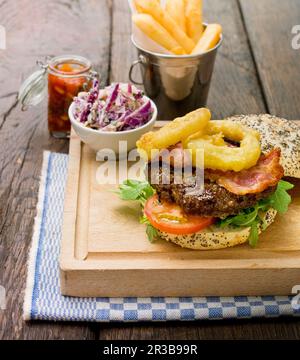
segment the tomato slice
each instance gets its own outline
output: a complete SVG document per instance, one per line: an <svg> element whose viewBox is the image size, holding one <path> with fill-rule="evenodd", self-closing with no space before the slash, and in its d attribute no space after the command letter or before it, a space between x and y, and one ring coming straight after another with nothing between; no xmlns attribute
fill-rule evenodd
<svg viewBox="0 0 300 360"><path fill-rule="evenodd" d="M195 215L191 215L185 214L179 206L173 203L160 202L157 195L153 195L152 197L148 199L146 203L144 208L144 212L150 222L155 228L167 233L179 235L190 234L198 232L209 226L213 224L216 218L210 217L204 217Z"/></svg>

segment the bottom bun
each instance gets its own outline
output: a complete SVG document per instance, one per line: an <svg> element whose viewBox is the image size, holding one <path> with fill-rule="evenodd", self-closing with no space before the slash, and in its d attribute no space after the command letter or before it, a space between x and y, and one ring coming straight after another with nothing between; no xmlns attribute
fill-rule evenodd
<svg viewBox="0 0 300 360"><path fill-rule="evenodd" d="M250 227L237 229L233 227L229 227L222 229L215 226L210 227L210 228L196 233L184 235L176 235L164 232L159 231L159 235L161 239L172 242L182 247L197 250L214 250L221 249L238 245L244 243L248 240L250 233ZM265 222L267 226L268 226L274 222L277 212L277 211L271 208L265 213L261 215ZM261 226L259 226L259 234L263 231Z"/></svg>

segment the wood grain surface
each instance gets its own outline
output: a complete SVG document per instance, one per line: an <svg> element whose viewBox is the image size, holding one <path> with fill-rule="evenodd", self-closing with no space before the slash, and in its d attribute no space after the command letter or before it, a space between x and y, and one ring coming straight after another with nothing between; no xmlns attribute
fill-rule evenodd
<svg viewBox="0 0 300 360"><path fill-rule="evenodd" d="M16 102L16 95L22 79L31 72L37 59L41 59L46 55L56 55L66 53L76 53L89 57L101 72L103 84L113 80L127 81L128 66L136 56L130 42L130 18L125 0L51 0L47 1L33 0L0 0L0 24L7 28L7 50L0 50L0 266L0 285L5 286L7 293L7 309L0 312L0 339L208 339L277 339L300 338L300 322L296 319L257 319L238 321L144 324L111 324L55 323L41 322L23 323L22 314L27 255L31 239L43 150L68 152L68 141L51 139L47 132L45 103L25 113L21 112ZM291 50L291 27L299 22L299 0L278 1L274 0L206 0L205 19L223 24L225 39L218 57L209 100L215 118L229 116L235 113L255 113L268 111L293 119L300 118L300 83L298 79L300 71L300 50Z"/></svg>
<svg viewBox="0 0 300 360"><path fill-rule="evenodd" d="M300 89L299 74L300 76L299 61L300 51L292 48L292 29L295 25L300 24L300 0L288 0L284 1L272 0L255 1L244 0L240 0L244 21L251 45L254 58L268 111L273 114L291 119L298 119L299 115L299 95Z"/></svg>
<svg viewBox="0 0 300 360"><path fill-rule="evenodd" d="M110 35L111 19L109 2L93 0L89 1L49 1L27 0L12 1L0 1L0 23L6 27L7 37L7 50L0 52L0 147L0 237L1 241L0 274L0 284L4 284L7 294L7 309L0 313L0 338L94 338L95 334L90 326L82 325L37 324L27 325L22 320L23 295L26 270L26 259L31 240L32 229L38 190L43 150L68 152L68 142L63 140L55 140L48 136L46 111L44 104L25 113L21 112L20 107L16 105L16 95L21 81L33 69L37 59L42 59L47 54L76 53L91 58L107 83L110 54Z"/></svg>
<svg viewBox="0 0 300 360"><path fill-rule="evenodd" d="M252 58L245 27L240 14L240 9L236 0L228 0L224 1L214 0L204 1L205 7L205 21L212 22L218 22L223 25L224 41L221 47L216 60L215 74L213 75L211 89L208 100L208 106L212 111L213 118L218 119L235 114L254 113L263 113L267 110L264 102L256 73L255 65Z"/></svg>

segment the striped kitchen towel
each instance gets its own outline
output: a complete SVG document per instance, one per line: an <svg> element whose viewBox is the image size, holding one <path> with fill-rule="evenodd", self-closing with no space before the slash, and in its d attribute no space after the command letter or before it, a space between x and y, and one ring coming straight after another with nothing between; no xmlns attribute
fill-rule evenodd
<svg viewBox="0 0 300 360"><path fill-rule="evenodd" d="M51 320L108 322L113 321L121 322L136 321L151 321L215 319L262 317L275 317L285 315L296 316L300 314L300 308L296 298L285 296L278 296L248 297L244 296L230 297L172 297L138 298L134 297L126 298L80 298L63 296L60 294L59 269L58 260L59 256L63 211L64 195L67 173L68 155L45 152L42 171L35 224L28 266L28 271L24 305L24 320Z"/></svg>

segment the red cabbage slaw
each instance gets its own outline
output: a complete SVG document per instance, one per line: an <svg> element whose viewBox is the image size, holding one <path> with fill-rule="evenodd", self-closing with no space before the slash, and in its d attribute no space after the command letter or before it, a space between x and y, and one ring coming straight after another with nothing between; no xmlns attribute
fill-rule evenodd
<svg viewBox="0 0 300 360"><path fill-rule="evenodd" d="M81 92L74 99L75 106L74 115L75 119L87 127L101 131L117 132L135 129L147 123L152 118L154 110L149 99L145 99L143 92L138 89L134 86L130 84L120 83L114 83L101 90L98 80L94 80L92 88L89 92Z"/></svg>

